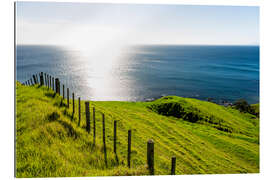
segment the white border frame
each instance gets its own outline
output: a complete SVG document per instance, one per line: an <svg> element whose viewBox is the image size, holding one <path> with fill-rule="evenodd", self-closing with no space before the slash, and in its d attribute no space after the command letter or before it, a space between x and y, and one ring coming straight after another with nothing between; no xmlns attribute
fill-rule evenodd
<svg viewBox="0 0 270 180"><path fill-rule="evenodd" d="M269 137L270 117L268 114L268 109L270 86L268 78L270 76L269 72L270 56L269 57L270 33L269 23L270 13L269 0L77 0L66 0L62 1L58 0L43 0L48 2L76 2L89 3L93 2L98 3L124 3L147 4L178 4L201 5L251 6L260 6L260 107L261 112L260 121L260 174L243 174L221 175L192 175L170 176L145 176L139 177L135 176L129 177L94 177L66 178L67 179L106 179L110 178L115 179L138 179L142 180L147 179L161 179L165 178L176 179L185 179L216 180L217 178L221 180L234 179L243 179L247 180L252 179L269 179L270 175L269 160L270 162L270 153L268 135ZM0 167L1 171L0 176L4 179L14 179L14 113L15 115L14 106L14 5L13 0L0 0L0 19L1 25L0 32L0 42L1 82L1 99L5 99L0 104L1 113L0 138L1 149ZM38 178L41 179L52 179L50 178ZM37 2L42 0L34 0Z"/></svg>

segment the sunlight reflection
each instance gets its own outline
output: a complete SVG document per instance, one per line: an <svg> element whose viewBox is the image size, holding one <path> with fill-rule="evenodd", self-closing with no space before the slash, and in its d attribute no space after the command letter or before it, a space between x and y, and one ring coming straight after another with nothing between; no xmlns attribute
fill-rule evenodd
<svg viewBox="0 0 270 180"><path fill-rule="evenodd" d="M67 34L67 37L77 37L73 39L69 38L66 42L67 46L76 51L76 50L80 52L80 62L86 66L84 67L86 75L83 77L86 77L85 81L87 85L91 90L91 95L97 99L111 99L117 92L117 90L121 84L120 80L117 76L117 70L121 65L121 57L123 52L123 48L126 46L123 38L123 31L109 27L97 27L83 26L81 27L77 27L75 28Z"/></svg>

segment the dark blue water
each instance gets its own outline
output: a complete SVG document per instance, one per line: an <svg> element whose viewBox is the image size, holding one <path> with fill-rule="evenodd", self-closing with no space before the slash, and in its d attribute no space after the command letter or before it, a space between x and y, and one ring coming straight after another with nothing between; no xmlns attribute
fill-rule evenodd
<svg viewBox="0 0 270 180"><path fill-rule="evenodd" d="M167 95L174 95L186 97L192 97L205 100L210 97L215 99L216 103L225 100L231 102L241 98L245 99L250 103L259 103L259 46L149 46L132 46L123 48L115 53L106 52L93 56L91 52L85 53L78 50L74 50L62 47L52 46L23 46L21 45L17 47L17 80L22 82L30 78L32 74L40 72L47 72L55 77L59 77L61 82L79 97L83 99L102 100L115 100L142 101Z"/></svg>

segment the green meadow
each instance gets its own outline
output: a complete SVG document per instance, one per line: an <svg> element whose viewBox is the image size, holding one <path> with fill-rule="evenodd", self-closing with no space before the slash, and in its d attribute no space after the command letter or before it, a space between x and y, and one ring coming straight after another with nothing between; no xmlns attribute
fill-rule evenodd
<svg viewBox="0 0 270 180"><path fill-rule="evenodd" d="M57 95L51 90L44 86L25 86L16 81L16 177L43 177L102 176L148 175L147 162L147 141L153 138L155 144L154 155L155 175L170 175L172 157L176 156L176 174L206 174L259 173L259 117L248 113L242 113L231 107L226 107L212 103L195 99L172 96L167 96L151 102L91 101L90 104L91 130L89 134L86 129L85 101L81 101L81 122L78 126L78 100L75 101L75 114L72 116L72 98L68 109L66 99L63 101L61 96ZM102 113L105 114L107 157L108 163L106 167L104 160L102 133ZM127 168L127 150L128 130L132 130L131 143L131 167ZM117 120L117 155L113 151L113 122ZM93 145L93 107L95 107L96 121L96 141ZM259 104L252 107L259 111Z"/></svg>

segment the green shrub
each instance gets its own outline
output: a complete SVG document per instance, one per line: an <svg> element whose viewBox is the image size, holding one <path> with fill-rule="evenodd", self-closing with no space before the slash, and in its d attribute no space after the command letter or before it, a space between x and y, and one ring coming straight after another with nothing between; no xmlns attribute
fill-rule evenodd
<svg viewBox="0 0 270 180"><path fill-rule="evenodd" d="M247 113L254 115L258 117L259 117L259 104L249 105L247 101L243 99L240 99L236 101L233 105L234 108L239 110L240 112Z"/></svg>
<svg viewBox="0 0 270 180"><path fill-rule="evenodd" d="M250 113L251 112L251 108L247 101L244 99L240 99L238 100L233 104L234 108L238 109L240 112L245 112Z"/></svg>
<svg viewBox="0 0 270 180"><path fill-rule="evenodd" d="M178 118L182 118L187 121L195 123L196 122L200 119L196 111L194 111L195 109L191 110L193 111L188 111L188 110L183 108L180 103L176 102L166 102L168 103L154 104L148 107L159 114L167 116L172 116Z"/></svg>

